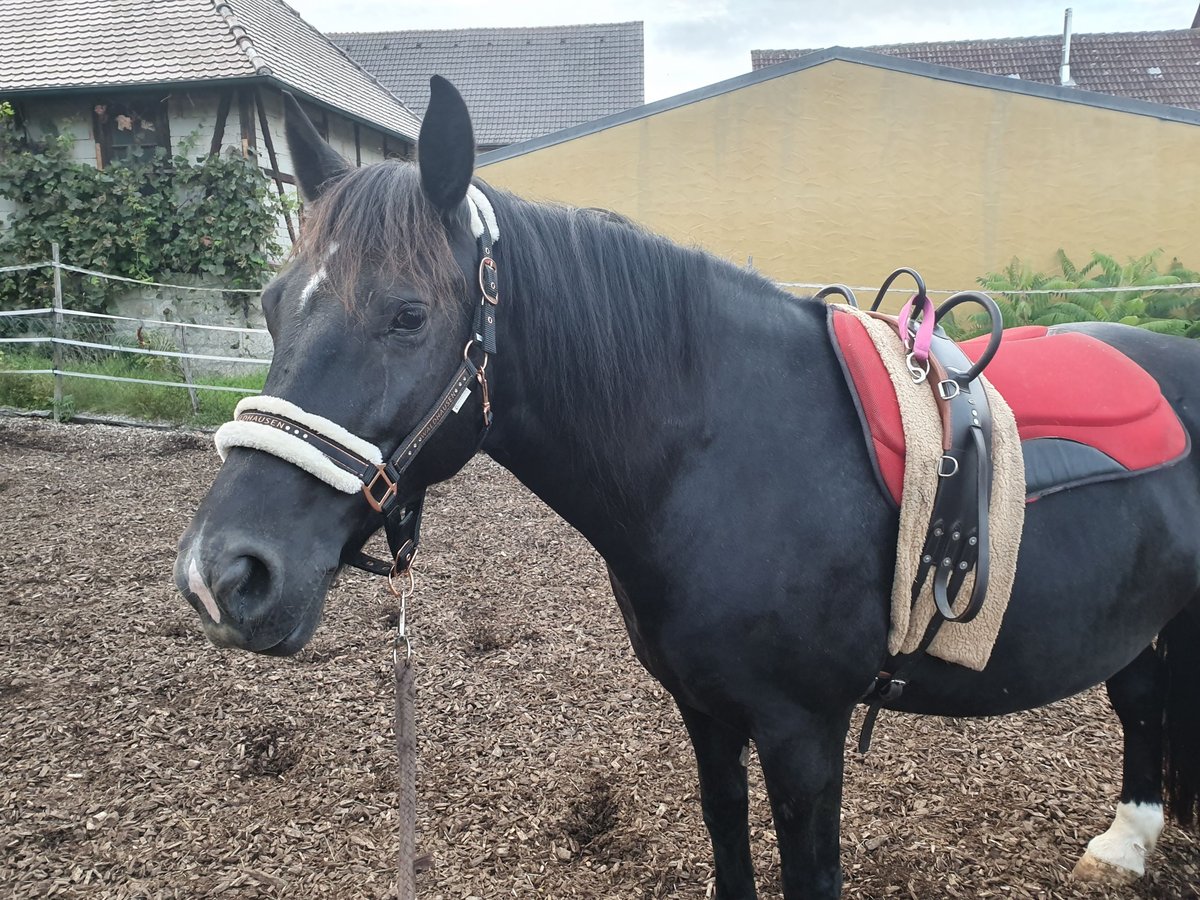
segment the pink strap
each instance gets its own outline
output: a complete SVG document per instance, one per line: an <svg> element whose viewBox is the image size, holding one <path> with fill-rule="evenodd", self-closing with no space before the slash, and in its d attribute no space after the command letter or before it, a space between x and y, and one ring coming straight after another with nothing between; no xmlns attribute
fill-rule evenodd
<svg viewBox="0 0 1200 900"><path fill-rule="evenodd" d="M902 341L918 362L924 363L928 360L935 322L935 313L932 302L927 296L915 295L901 308L898 319ZM921 314L921 320L915 337L910 339L909 320L918 310Z"/></svg>

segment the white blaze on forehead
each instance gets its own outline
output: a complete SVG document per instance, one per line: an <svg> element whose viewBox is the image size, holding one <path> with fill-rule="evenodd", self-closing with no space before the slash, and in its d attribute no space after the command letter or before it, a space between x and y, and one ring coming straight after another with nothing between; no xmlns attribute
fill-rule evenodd
<svg viewBox="0 0 1200 900"><path fill-rule="evenodd" d="M193 556L188 569L188 587L200 600L209 616L215 624L221 622L221 612L213 597L198 568L195 558Z"/></svg>
<svg viewBox="0 0 1200 900"><path fill-rule="evenodd" d="M327 276L327 272L323 264L313 275L306 284L301 292L299 299L299 309L303 310L312 296Z"/></svg>
<svg viewBox="0 0 1200 900"><path fill-rule="evenodd" d="M327 270L323 264L317 270L310 278L301 292L299 300L299 309L303 310L313 295L327 276ZM327 259L337 252L339 247L338 243L334 242L330 246L325 258Z"/></svg>
<svg viewBox="0 0 1200 900"><path fill-rule="evenodd" d="M1088 843L1087 853L1104 862L1136 873L1139 877L1144 874L1144 866L1146 855L1153 850L1164 826L1163 808L1161 804L1147 803L1123 803L1118 805L1112 826L1103 834L1094 838Z"/></svg>

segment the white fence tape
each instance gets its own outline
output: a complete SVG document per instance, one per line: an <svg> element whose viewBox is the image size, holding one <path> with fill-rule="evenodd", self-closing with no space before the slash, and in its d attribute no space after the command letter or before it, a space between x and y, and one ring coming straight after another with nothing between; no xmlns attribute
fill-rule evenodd
<svg viewBox="0 0 1200 900"><path fill-rule="evenodd" d="M139 347L127 347L56 337L0 337L0 344L56 344L115 352L211 362L270 365L269 359L156 350ZM49 268L97 278L144 286L196 292L250 294L262 293L259 288L232 288L184 285L129 278L51 261L0 267L0 274ZM79 372L55 368L45 369L0 369L0 375L46 375L247 394L258 393L253 389L204 384L191 381L175 382ZM268 335L266 329L178 322L63 309L57 311L63 316L135 323L165 328L194 329L250 335ZM1170 285L1122 286L1052 290L985 290L981 292L1009 296L1094 294L1169 291L1200 289L1200 283L1191 282ZM0 311L0 317L26 317L46 316L57 312L53 307L32 309ZM798 282L775 282L777 287L815 291L827 286L823 283ZM878 287L856 286L851 289L872 297L878 292ZM932 289L928 294L949 295L960 292L955 290ZM891 287L888 292L911 293L912 287Z"/></svg>
<svg viewBox="0 0 1200 900"><path fill-rule="evenodd" d="M272 360L266 359L190 353L113 345L71 339L50 337L18 337L14 338L0 338L0 343L45 344L54 344L117 352L183 359L268 365Z"/></svg>
<svg viewBox="0 0 1200 900"><path fill-rule="evenodd" d="M129 278L59 263L57 267L62 270L108 280L140 285L201 292L232 293L261 294L262 288L237 288L181 285ZM54 263L49 263L49 267L54 267Z"/></svg>
<svg viewBox="0 0 1200 900"><path fill-rule="evenodd" d="M259 393L259 389L250 389L216 385L208 385L196 383L176 382L95 374L65 370L55 370L28 370L29 373L44 374L53 374L68 377L138 384L146 384L167 387L200 389L253 395ZM15 371L11 372L0 370L0 374L20 374Z"/></svg>
<svg viewBox="0 0 1200 900"><path fill-rule="evenodd" d="M1134 293L1158 291L1180 291L1200 288L1200 281L1167 285L1123 286L1088 288L1009 290L974 288L969 289L990 295L1014 296L1090 294L1119 293ZM810 289L816 291L828 286L828 284L797 282L775 282L777 287ZM851 290L871 295L878 293L879 287L853 286ZM950 295L960 293L962 290L927 289L928 294ZM888 293L897 292L909 294L913 293L913 287L889 287Z"/></svg>

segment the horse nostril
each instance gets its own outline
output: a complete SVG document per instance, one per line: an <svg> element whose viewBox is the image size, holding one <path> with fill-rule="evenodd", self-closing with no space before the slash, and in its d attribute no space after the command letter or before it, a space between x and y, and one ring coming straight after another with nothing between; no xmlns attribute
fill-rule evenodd
<svg viewBox="0 0 1200 900"><path fill-rule="evenodd" d="M270 586L271 576L268 566L259 558L252 556L241 556L232 560L217 577L213 586L214 592L225 609L236 614L236 610L243 606L244 601L265 596Z"/></svg>

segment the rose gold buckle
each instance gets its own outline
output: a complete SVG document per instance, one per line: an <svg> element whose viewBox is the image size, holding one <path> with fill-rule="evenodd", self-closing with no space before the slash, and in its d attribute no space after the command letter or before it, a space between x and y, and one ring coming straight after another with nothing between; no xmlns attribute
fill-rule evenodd
<svg viewBox="0 0 1200 900"><path fill-rule="evenodd" d="M490 270L495 279L498 273L497 265L491 257L485 256L481 261L479 267L479 283L483 297L489 304L495 306L499 304L498 289L497 285L495 296L489 293L484 277L484 272L485 268Z"/></svg>
<svg viewBox="0 0 1200 900"><path fill-rule="evenodd" d="M386 464L376 464L377 473L370 482L363 486L363 492L369 505L377 512L383 513L383 505L391 497L397 496L397 484L388 475L386 471ZM382 479L385 485L385 490L377 500L373 491L375 485Z"/></svg>

